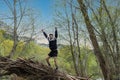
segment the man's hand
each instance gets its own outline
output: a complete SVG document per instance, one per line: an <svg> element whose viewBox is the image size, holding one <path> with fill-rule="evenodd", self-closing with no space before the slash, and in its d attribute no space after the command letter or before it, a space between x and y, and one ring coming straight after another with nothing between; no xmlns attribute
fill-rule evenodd
<svg viewBox="0 0 120 80"><path fill-rule="evenodd" d="M57 27L55 27L55 30L57 30Z"/></svg>
<svg viewBox="0 0 120 80"><path fill-rule="evenodd" d="M44 32L43 28L41 31Z"/></svg>

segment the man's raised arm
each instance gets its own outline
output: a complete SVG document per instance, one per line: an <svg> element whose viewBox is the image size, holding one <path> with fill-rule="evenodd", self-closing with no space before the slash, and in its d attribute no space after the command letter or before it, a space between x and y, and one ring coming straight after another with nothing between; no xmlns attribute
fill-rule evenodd
<svg viewBox="0 0 120 80"><path fill-rule="evenodd" d="M46 39L47 37L48 39L48 36L44 31L43 29L42 31L44 35Z"/></svg>
<svg viewBox="0 0 120 80"><path fill-rule="evenodd" d="M55 38L59 37L58 36L57 27L55 27Z"/></svg>

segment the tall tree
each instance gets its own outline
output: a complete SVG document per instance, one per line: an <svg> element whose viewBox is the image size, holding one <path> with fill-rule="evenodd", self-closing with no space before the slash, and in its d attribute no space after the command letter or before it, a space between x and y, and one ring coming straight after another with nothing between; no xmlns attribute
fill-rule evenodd
<svg viewBox="0 0 120 80"><path fill-rule="evenodd" d="M4 0L4 2L7 6L9 9L11 13L8 15L10 15L10 19L9 17L7 18L11 20L11 22L13 25L12 24L13 28L12 27L13 31L13 38L14 44L13 42L13 47L9 55L9 57L11 57L15 54L16 48L18 44L19 40L21 40L22 36L27 38L27 36L24 35L26 34L30 35L28 37L28 40L27 40L26 39L22 41L26 41L30 41L32 37L34 34L35 28L34 23L35 25L35 17L32 17L30 12L28 8L26 6L26 1L24 0L11 0L13 1L8 0ZM27 20L25 19L30 19L28 20L26 21ZM25 21L27 22L25 24Z"/></svg>

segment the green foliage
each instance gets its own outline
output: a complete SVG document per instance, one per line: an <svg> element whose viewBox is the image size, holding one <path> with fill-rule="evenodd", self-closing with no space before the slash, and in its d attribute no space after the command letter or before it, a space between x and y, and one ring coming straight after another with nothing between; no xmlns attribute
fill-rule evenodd
<svg viewBox="0 0 120 80"><path fill-rule="evenodd" d="M47 48L42 47L38 45L33 42L31 42L25 45L23 44L25 43L19 43L21 44L17 46L16 54L15 57L17 58L18 57L31 58L33 57L37 60L41 60L46 57L44 56L47 55L48 52L46 52L50 50Z"/></svg>
<svg viewBox="0 0 120 80"><path fill-rule="evenodd" d="M33 58L35 60L40 61L46 64L45 58L47 57L49 52L50 52L49 48L41 46L41 45L36 44L33 42L32 41L27 44L21 41L19 41L17 46L15 55L14 55L13 59L15 59L19 57L26 58ZM70 47L68 46L62 46L59 50L58 59L58 63L59 67L61 70L73 75L75 75L75 72L73 64L72 57L70 50ZM86 64L86 68L83 69L86 69L87 75L96 74L100 73L99 72L99 68L96 60L94 55L92 51L88 48L83 47L82 49L81 47L81 59L85 61L86 62L81 65ZM10 52L13 46L13 41L10 39L3 38L5 37L3 35L4 31L0 31L0 40L2 40L0 44L0 54L1 56L5 56L9 55ZM50 61L50 62L54 68L54 62L52 58ZM97 78L100 76L98 75L93 78Z"/></svg>
<svg viewBox="0 0 120 80"><path fill-rule="evenodd" d="M84 70L85 70L86 75L90 76L91 75L96 75L92 78L95 79L96 79L100 77L101 76L100 73L100 69L98 65L97 61L94 54L92 50L91 50L87 47L82 47L81 50L81 59L83 63L80 65L82 65ZM61 69L62 67L62 69L67 71L69 73L73 75L75 74L74 66L73 65L72 56L70 52L70 47L69 46L65 46L60 49L59 58L58 58L60 62L59 65Z"/></svg>
<svg viewBox="0 0 120 80"><path fill-rule="evenodd" d="M69 46L66 46L62 47L59 51L59 57L58 58L59 62L59 66L64 70L70 73L71 74L75 74L75 72L73 66L72 57L70 51L70 47Z"/></svg>
<svg viewBox="0 0 120 80"><path fill-rule="evenodd" d="M10 52L12 48L13 44L13 41L9 40L5 40L0 44L1 50L0 51L1 53L0 54L3 56L7 56Z"/></svg>
<svg viewBox="0 0 120 80"><path fill-rule="evenodd" d="M0 30L0 55L3 56L7 56L10 52L12 48L13 44L13 41L5 38L4 36L5 32L4 30Z"/></svg>
<svg viewBox="0 0 120 80"><path fill-rule="evenodd" d="M4 39L4 35L3 37L4 31L5 30L0 30L0 44Z"/></svg>

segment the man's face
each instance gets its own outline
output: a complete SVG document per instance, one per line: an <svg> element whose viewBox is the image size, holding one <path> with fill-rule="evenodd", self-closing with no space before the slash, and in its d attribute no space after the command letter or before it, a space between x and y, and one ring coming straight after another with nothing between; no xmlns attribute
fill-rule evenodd
<svg viewBox="0 0 120 80"><path fill-rule="evenodd" d="M49 37L51 39L53 39L53 34L50 34Z"/></svg>

